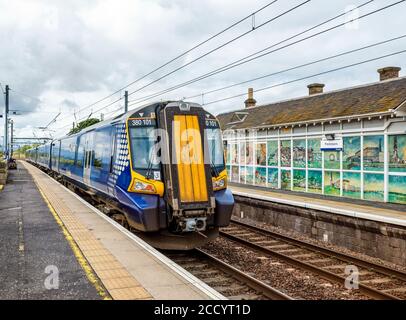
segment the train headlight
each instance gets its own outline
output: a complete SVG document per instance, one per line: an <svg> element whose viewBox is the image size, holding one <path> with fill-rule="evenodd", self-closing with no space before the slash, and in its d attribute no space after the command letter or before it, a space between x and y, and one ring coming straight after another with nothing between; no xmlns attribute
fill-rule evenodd
<svg viewBox="0 0 406 320"><path fill-rule="evenodd" d="M226 188L226 178L224 177L222 178L217 180L213 180L213 190L215 191L220 190Z"/></svg>
<svg viewBox="0 0 406 320"><path fill-rule="evenodd" d="M154 185L144 182L137 180L135 180L134 183L133 188L135 192L155 193L156 193L156 189Z"/></svg>

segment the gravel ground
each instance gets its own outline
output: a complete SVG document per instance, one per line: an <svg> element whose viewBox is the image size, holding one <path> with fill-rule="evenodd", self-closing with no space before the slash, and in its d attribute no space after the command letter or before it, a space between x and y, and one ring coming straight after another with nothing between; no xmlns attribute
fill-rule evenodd
<svg viewBox="0 0 406 320"><path fill-rule="evenodd" d="M301 270L295 268L278 259L265 257L248 249L242 247L236 246L234 242L219 238L202 248L202 249L224 261L279 290L296 299L314 300L327 299L342 300L365 299L369 298L356 291L351 291L346 289L342 286L325 280L311 273Z"/></svg>
<svg viewBox="0 0 406 320"><path fill-rule="evenodd" d="M376 258L341 247L318 240L309 237L294 231L290 231L277 227L271 226L265 223L259 223L253 220L247 218L245 219L241 219L233 215L233 219L249 224L256 226L275 232L279 233L283 235L287 235L299 240L303 240L312 244L319 245L332 250L343 253L348 254L361 259L394 269L401 271L406 272L406 266L399 265L377 258Z"/></svg>

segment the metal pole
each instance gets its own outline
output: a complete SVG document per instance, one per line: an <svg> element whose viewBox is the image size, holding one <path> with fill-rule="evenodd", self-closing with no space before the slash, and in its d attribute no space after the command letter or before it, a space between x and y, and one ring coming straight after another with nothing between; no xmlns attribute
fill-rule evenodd
<svg viewBox="0 0 406 320"><path fill-rule="evenodd" d="M7 160L8 158L8 122L9 104L9 87L7 84L5 87L5 112L4 116L5 120L5 124L4 145L4 155Z"/></svg>
<svg viewBox="0 0 406 320"><path fill-rule="evenodd" d="M10 135L10 158L14 157L13 156L13 121L14 120L10 119L10 130L11 128Z"/></svg>
<svg viewBox="0 0 406 320"><path fill-rule="evenodd" d="M124 112L127 113L128 111L128 91L125 91L124 96L125 99L124 100L125 104L124 102Z"/></svg>

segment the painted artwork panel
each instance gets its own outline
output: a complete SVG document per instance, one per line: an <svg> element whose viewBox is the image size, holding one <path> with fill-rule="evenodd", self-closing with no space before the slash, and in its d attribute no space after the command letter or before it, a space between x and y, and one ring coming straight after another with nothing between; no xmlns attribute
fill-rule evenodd
<svg viewBox="0 0 406 320"><path fill-rule="evenodd" d="M251 167L247 166L246 169L246 174L245 172L246 180L246 184L253 184L254 180L253 167Z"/></svg>
<svg viewBox="0 0 406 320"><path fill-rule="evenodd" d="M389 186L388 201L391 202L403 204L406 204L406 176L389 176Z"/></svg>
<svg viewBox="0 0 406 320"><path fill-rule="evenodd" d="M346 170L360 170L361 162L361 139L358 135L353 137L344 137L343 140L343 169Z"/></svg>
<svg viewBox="0 0 406 320"><path fill-rule="evenodd" d="M254 155L253 142L246 142L246 164L248 165L252 165L253 163Z"/></svg>
<svg viewBox="0 0 406 320"><path fill-rule="evenodd" d="M266 143L257 143L256 146L256 165L262 166L266 166Z"/></svg>
<svg viewBox="0 0 406 320"><path fill-rule="evenodd" d="M342 182L343 192L343 196L358 199L362 198L361 197L361 178L360 173L350 172L343 172L343 178Z"/></svg>
<svg viewBox="0 0 406 320"><path fill-rule="evenodd" d="M226 164L230 164L231 162L231 145L229 144L227 144L225 150L225 154Z"/></svg>
<svg viewBox="0 0 406 320"><path fill-rule="evenodd" d="M297 168L305 168L306 166L306 140L304 139L301 139L297 140L293 140L293 166Z"/></svg>
<svg viewBox="0 0 406 320"><path fill-rule="evenodd" d="M291 171L289 170L283 170L282 168L281 173L281 189L286 190L291 190Z"/></svg>
<svg viewBox="0 0 406 320"><path fill-rule="evenodd" d="M266 168L262 167L256 167L255 170L255 185L262 186L266 186Z"/></svg>
<svg viewBox="0 0 406 320"><path fill-rule="evenodd" d="M310 170L308 172L308 192L317 193L322 193L323 186L322 183L322 171Z"/></svg>
<svg viewBox="0 0 406 320"><path fill-rule="evenodd" d="M293 170L293 190L296 191L306 191L306 171L304 170Z"/></svg>
<svg viewBox="0 0 406 320"><path fill-rule="evenodd" d="M341 186L340 179L340 174L339 172L331 171L325 171L324 174L324 194L329 195L340 196L340 184Z"/></svg>
<svg viewBox="0 0 406 320"><path fill-rule="evenodd" d="M284 167L290 167L291 165L291 141L289 140L281 140L280 143L280 150L281 166Z"/></svg>
<svg viewBox="0 0 406 320"><path fill-rule="evenodd" d="M233 182L237 182L238 184L239 180L239 167L237 166L232 166L231 177L231 181Z"/></svg>
<svg viewBox="0 0 406 320"><path fill-rule="evenodd" d="M268 187L277 189L278 187L278 169L274 168L268 168Z"/></svg>
<svg viewBox="0 0 406 320"><path fill-rule="evenodd" d="M389 172L406 172L406 134L402 135L393 135L388 137L389 167Z"/></svg>
<svg viewBox="0 0 406 320"><path fill-rule="evenodd" d="M278 166L278 141L274 140L267 142L267 151L268 155L267 156L268 162L268 166Z"/></svg>
<svg viewBox="0 0 406 320"><path fill-rule="evenodd" d="M240 183L246 183L246 167L244 166L240 166Z"/></svg>
<svg viewBox="0 0 406 320"><path fill-rule="evenodd" d="M324 168L327 169L340 169L340 156L341 152L337 151L324 151Z"/></svg>
<svg viewBox="0 0 406 320"><path fill-rule="evenodd" d="M382 174L366 173L364 175L364 200L380 201L384 201L384 175Z"/></svg>
<svg viewBox="0 0 406 320"><path fill-rule="evenodd" d="M240 165L244 165L246 164L246 160L245 156L246 152L246 144L245 142L241 142L240 145L240 151L239 149L240 156L239 161L240 159Z"/></svg>
<svg viewBox="0 0 406 320"><path fill-rule="evenodd" d="M383 135L375 135L373 136L364 136L363 149L363 160L364 170L371 171L384 171L384 139Z"/></svg>
<svg viewBox="0 0 406 320"><path fill-rule="evenodd" d="M227 175L228 181L231 181L231 166L228 165L226 168L227 171Z"/></svg>
<svg viewBox="0 0 406 320"><path fill-rule="evenodd" d="M232 166L234 164L238 164L238 144L231 144L231 150L230 148L231 154L231 162Z"/></svg>
<svg viewBox="0 0 406 320"><path fill-rule="evenodd" d="M308 160L308 168L322 168L322 152L320 149L320 139L308 139L308 156L307 154Z"/></svg>

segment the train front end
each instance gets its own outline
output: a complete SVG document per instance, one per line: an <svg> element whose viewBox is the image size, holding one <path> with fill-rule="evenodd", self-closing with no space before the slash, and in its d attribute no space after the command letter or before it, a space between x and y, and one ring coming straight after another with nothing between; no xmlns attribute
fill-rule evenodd
<svg viewBox="0 0 406 320"><path fill-rule="evenodd" d="M181 102L157 103L137 110L128 117L126 124L126 136L129 148L130 180L124 181L127 188L124 197L132 200L126 211L126 218L130 227L144 232L139 234L155 247L163 249L191 249L201 245L218 236L218 229L229 224L234 204L233 196L227 186L227 173L225 165L221 131L217 119L197 104Z"/></svg>

